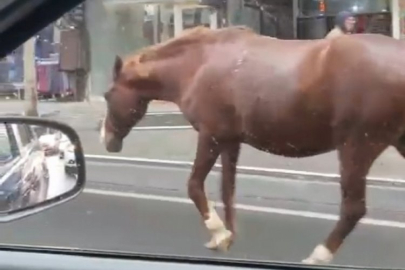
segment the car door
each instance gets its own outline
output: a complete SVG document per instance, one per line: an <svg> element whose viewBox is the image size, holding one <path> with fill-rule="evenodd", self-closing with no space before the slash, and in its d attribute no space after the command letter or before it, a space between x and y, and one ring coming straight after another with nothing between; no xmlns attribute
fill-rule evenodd
<svg viewBox="0 0 405 270"><path fill-rule="evenodd" d="M1 132L0 136L1 152L1 161L0 184L0 211L7 211L14 207L18 206L21 193L23 169L24 161L21 156L20 148L17 142L13 125L1 123L0 128Z"/></svg>
<svg viewBox="0 0 405 270"><path fill-rule="evenodd" d="M21 150L21 156L24 161L22 171L22 193L25 195L30 192L33 187L38 183L35 182L40 180L43 173L44 168L45 164L45 158L39 146L38 140L30 126L20 124L22 125L15 125L16 134L18 134L16 137Z"/></svg>

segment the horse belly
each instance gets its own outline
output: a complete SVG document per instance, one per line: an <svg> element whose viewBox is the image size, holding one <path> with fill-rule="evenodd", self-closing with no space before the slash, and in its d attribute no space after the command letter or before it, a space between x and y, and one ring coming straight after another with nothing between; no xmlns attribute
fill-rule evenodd
<svg viewBox="0 0 405 270"><path fill-rule="evenodd" d="M329 125L318 124L316 125L308 123L308 125L302 124L295 126L283 123L284 124L280 124L269 127L268 125L264 131L263 127L253 127L245 131L243 142L259 150L277 155L288 157L307 157L325 153L334 150L332 130Z"/></svg>

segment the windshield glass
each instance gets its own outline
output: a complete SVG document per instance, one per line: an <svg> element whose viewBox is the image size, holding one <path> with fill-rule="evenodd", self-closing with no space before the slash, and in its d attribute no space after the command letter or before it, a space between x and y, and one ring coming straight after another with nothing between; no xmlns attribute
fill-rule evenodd
<svg viewBox="0 0 405 270"><path fill-rule="evenodd" d="M88 0L45 28L0 63L1 110L10 113L21 113L24 104L35 102L31 95L38 95L38 111L40 116L68 123L80 134L86 156L87 185L83 193L74 200L45 212L1 226L0 243L207 257L296 262L309 258L314 249L326 259L333 252L333 264L405 269L405 194L404 179L405 127L398 124L403 118L401 100L403 93L392 94L392 88L404 90L403 78L392 74L403 74L404 61L392 63L404 58L405 52L381 37L363 38L330 52L325 37L357 33L378 33L386 37L402 37L403 24L398 1L370 0L224 1L157 0L153 1ZM210 39L211 32L202 30L184 32L198 26L219 29L243 24L253 30L257 36L244 29L216 32L221 37ZM0 160L11 152L0 126ZM220 223L202 195L204 191L225 224ZM36 91L30 93L31 86L24 83L24 75L35 79ZM223 201L235 204L235 212L224 213ZM348 11L340 25L335 26L335 17L342 11ZM159 43L165 44L145 51L143 57L134 57L140 50ZM362 136L355 137L351 131L363 123ZM226 253L218 243L229 244L233 236L234 242ZM308 40L301 43L283 43L285 39ZM235 163L239 167L234 185L232 177ZM374 54L367 54L354 43L369 48ZM366 193L361 187L366 174L368 178ZM366 122L378 118L386 124ZM376 140L365 140L374 134Z"/></svg>
<svg viewBox="0 0 405 270"><path fill-rule="evenodd" d="M14 2L16 1L14 0L2 0L0 3L0 10L1 10L8 7L8 6Z"/></svg>

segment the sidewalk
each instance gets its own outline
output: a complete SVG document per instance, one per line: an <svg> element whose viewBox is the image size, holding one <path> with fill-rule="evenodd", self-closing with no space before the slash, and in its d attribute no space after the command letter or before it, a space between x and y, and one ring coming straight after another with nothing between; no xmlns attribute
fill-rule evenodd
<svg viewBox="0 0 405 270"><path fill-rule="evenodd" d="M38 107L39 114L44 117L51 117L56 120L64 122L77 129L86 128L96 128L100 120L105 115L106 106L105 102L100 100L96 100L91 102L71 102L41 101L39 102ZM0 100L0 115L13 113L22 114L24 111L24 101L12 100ZM148 113L179 111L177 105L166 102L156 101L149 104Z"/></svg>

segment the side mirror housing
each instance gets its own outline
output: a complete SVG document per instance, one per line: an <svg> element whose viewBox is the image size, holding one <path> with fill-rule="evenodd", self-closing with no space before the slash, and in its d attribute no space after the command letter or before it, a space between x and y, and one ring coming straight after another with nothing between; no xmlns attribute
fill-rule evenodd
<svg viewBox="0 0 405 270"><path fill-rule="evenodd" d="M12 117L0 117L0 223L8 222L32 215L68 201L74 198L81 193L85 185L85 161L81 143L78 134L70 126L55 121L32 117L10 116Z"/></svg>

